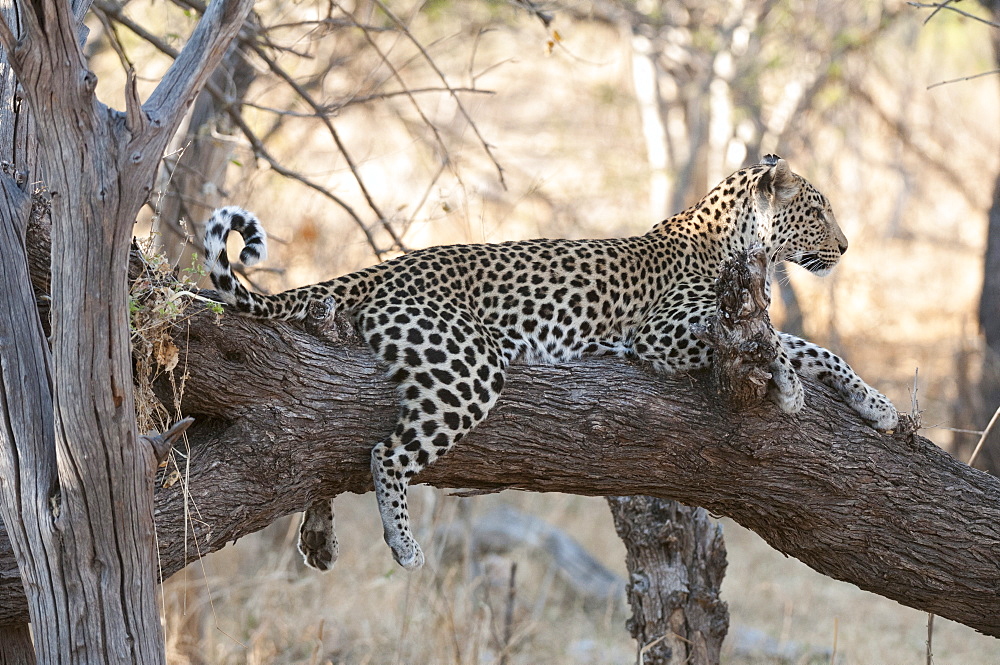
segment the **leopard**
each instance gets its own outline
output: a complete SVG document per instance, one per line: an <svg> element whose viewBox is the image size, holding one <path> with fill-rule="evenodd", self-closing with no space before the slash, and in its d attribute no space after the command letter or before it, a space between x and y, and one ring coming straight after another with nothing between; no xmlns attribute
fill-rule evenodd
<svg viewBox="0 0 1000 665"><path fill-rule="evenodd" d="M248 289L236 278L225 246L232 230L244 237L239 259L247 267L266 258L266 233L255 215L235 205L216 209L204 226L205 263L216 292L228 309L245 316L286 321L303 320L316 305L329 314L344 310L396 386L400 410L393 430L372 448L370 464L384 539L397 563L408 570L422 567L425 557L410 528L406 489L415 475L453 448L484 420L499 400L511 363L564 363L584 356L609 355L636 359L656 373L677 374L709 367L714 351L699 333L716 309L716 281L723 263L736 253L763 248L770 263L792 262L821 277L831 272L849 246L827 198L778 155L765 155L760 162L730 174L693 206L657 224L644 235L599 239L535 239L498 243L441 245L417 250L331 280L265 296ZM771 338L778 352L770 367L768 396L786 415L800 412L804 403L803 377L830 386L868 425L891 432L899 418L891 401L860 378L841 357L800 337L774 330ZM329 571L339 554L331 498L309 504L300 525L298 547L310 567ZM764 288L770 296L772 270Z"/></svg>

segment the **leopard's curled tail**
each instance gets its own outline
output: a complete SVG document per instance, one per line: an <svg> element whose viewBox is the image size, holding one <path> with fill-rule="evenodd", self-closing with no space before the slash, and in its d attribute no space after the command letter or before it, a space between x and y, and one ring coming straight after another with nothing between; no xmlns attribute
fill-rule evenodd
<svg viewBox="0 0 1000 665"><path fill-rule="evenodd" d="M216 290L223 301L238 312L251 317L282 320L301 320L307 317L310 304L332 299L334 307L346 307L349 311L355 305L359 295L366 295L375 279L374 271L370 269L318 284L290 290L276 295L263 295L248 290L233 274L226 248L226 240L230 231L236 231L243 237L245 245L240 254L240 262L249 267L266 258L266 235L260 222L254 214L236 206L227 206L215 210L205 225L204 247L206 267Z"/></svg>

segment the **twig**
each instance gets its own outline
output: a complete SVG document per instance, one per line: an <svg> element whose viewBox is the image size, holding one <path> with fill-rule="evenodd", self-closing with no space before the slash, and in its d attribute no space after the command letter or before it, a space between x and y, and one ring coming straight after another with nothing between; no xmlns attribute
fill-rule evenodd
<svg viewBox="0 0 1000 665"><path fill-rule="evenodd" d="M329 17L317 20L307 20L283 23L268 24L264 29L269 32L275 30L308 26L313 26L317 28L325 27L346 28L358 27L356 22L347 20ZM393 27L376 26L369 24L365 24L361 26L364 30L372 32L396 32L397 28Z"/></svg>
<svg viewBox="0 0 1000 665"><path fill-rule="evenodd" d="M959 428L949 427L941 425L934 425L932 426L924 426L923 429L939 429L952 432L977 435L978 436L983 434L983 430L975 430Z"/></svg>
<svg viewBox="0 0 1000 665"><path fill-rule="evenodd" d="M917 379L920 374L920 367L913 367L913 391L910 395L910 412L913 416L914 423L916 423L916 431L920 431L920 403L917 399L917 390L919 385ZM931 665L933 660L931 653L931 639L934 634L934 612L927 612L927 665ZM833 665L832 657L829 662Z"/></svg>
<svg viewBox="0 0 1000 665"><path fill-rule="evenodd" d="M176 59L179 54L178 50L174 48L124 14L122 7L115 5L108 0L94 0L93 7L108 16L112 17L119 23L172 59Z"/></svg>
<svg viewBox="0 0 1000 665"><path fill-rule="evenodd" d="M943 8L953 0L946 0L946 3L940 3L936 4L935 8L931 13L924 21L924 26Z"/></svg>
<svg viewBox="0 0 1000 665"><path fill-rule="evenodd" d="M126 53L116 26L110 20L107 13L100 7L95 7L95 13L106 32L109 43L118 57L124 71L134 71L134 64Z"/></svg>
<svg viewBox="0 0 1000 665"><path fill-rule="evenodd" d="M274 171L285 177L295 180L319 193L337 204L358 224L375 254L380 259L392 250L380 249L370 230L357 213L348 203L324 187L312 181L301 174L285 167L267 151L263 144L235 110L229 109L228 113L251 144L255 156L264 159ZM221 97L221 92L212 91L213 95L218 93Z"/></svg>
<svg viewBox="0 0 1000 665"><path fill-rule="evenodd" d="M949 80L941 81L930 85L925 89L929 90L941 86L958 82L962 82L994 74L1000 73L1000 68L972 75Z"/></svg>
<svg viewBox="0 0 1000 665"><path fill-rule="evenodd" d="M312 23L319 25L350 25L359 28L404 89L370 96L356 98L334 105L320 103L270 56L261 41L269 47L280 48L266 40L267 30L247 22L238 38L241 45L261 58L271 72L289 86L312 110L310 115L247 104L283 116L317 118L324 124L344 158L367 203L393 242L391 248L382 248L376 242L369 227L346 201L301 174L281 165L264 147L263 141L242 120L232 101L211 85L205 85L208 92L223 102L224 109L248 141L256 157L264 160L281 176L295 180L319 192L342 208L361 228L376 257L380 259L387 253L396 250L407 251L399 234L382 212L364 182L358 168L333 124L327 116L336 110L345 106L400 95L408 97L427 127L433 131L444 156L445 164L453 166L447 146L434 123L425 115L413 95L428 92L446 92L454 99L496 167L502 183L506 187L502 170L478 129L472 121L458 97L459 93L495 94L491 91L452 87L424 48L393 13L381 6L398 27L381 31L402 31L415 46L445 84L443 88L428 87L411 90L369 34L370 26L361 22L345 11L348 21L325 20ZM140 37L171 58L176 58L179 52L125 16L121 8L106 0L97 0L96 5L106 20L110 17L131 30ZM205 12L205 5L198 0L171 0L178 6L200 13ZM439 169L428 189L432 188L441 173Z"/></svg>
<svg viewBox="0 0 1000 665"><path fill-rule="evenodd" d="M934 11L924 21L925 24L942 9L946 9L957 13L965 17L985 24L995 28L1000 28L1000 24L981 17L977 16L955 7L951 5L952 0L946 0L946 2L940 3L934 3L908 2L907 4L916 8L933 8Z"/></svg>
<svg viewBox="0 0 1000 665"><path fill-rule="evenodd" d="M315 116L326 126L338 149L345 159L366 201L394 243L394 247L387 250L377 249L369 230L356 214L351 215L362 227L377 258L381 259L383 255L396 249L406 252L406 248L377 205L366 187L354 162L329 118L324 114L323 109L299 83L270 57L253 37L266 35L266 31L256 25L244 25L244 29L238 36L239 43L253 52L264 61L272 73L285 82L304 102L314 110ZM178 5L203 14L206 9L205 5L198 0L171 0Z"/></svg>
<svg viewBox="0 0 1000 665"><path fill-rule="evenodd" d="M1000 407L998 407L981 436L968 462L968 466L972 466L975 461L987 438L1000 416Z"/></svg>
<svg viewBox="0 0 1000 665"><path fill-rule="evenodd" d="M933 665L932 643L933 633L933 626L935 615L932 613L928 613L927 626L926 655L926 665Z"/></svg>
<svg viewBox="0 0 1000 665"><path fill-rule="evenodd" d="M237 109L233 107L232 101L210 81L203 88L223 103L223 109L239 129L250 144L255 156L266 161L276 173L282 176L296 181L318 192L342 208L357 224L364 234L369 245L378 258L392 250L380 249L370 230L354 209L345 201L320 185L311 181L303 175L284 166L268 152L263 143L246 123ZM136 23L123 13L120 8L105 0L95 0L95 5L164 54L176 59L178 51Z"/></svg>
<svg viewBox="0 0 1000 665"><path fill-rule="evenodd" d="M392 91L362 96L352 97L341 102L320 107L323 114L330 114L353 105L364 104L373 101L388 99L393 97L406 95L439 92L445 92L446 88L428 87L416 89ZM299 118L313 118L317 117L316 113L306 113L280 109L251 102L243 101L242 106L256 109L278 115ZM455 92L495 95L497 91L470 87L454 88Z"/></svg>
<svg viewBox="0 0 1000 665"><path fill-rule="evenodd" d="M453 164L448 148L438 128L431 122L415 99L413 95L407 94L412 106L425 125L430 128L441 151L441 159L448 166ZM363 31L364 38L378 55L396 80L405 90L406 86L397 68L392 64L387 55L378 45L367 32ZM347 16L354 20L353 14L342 8ZM461 179L453 168L453 172L461 183ZM451 86L445 81L446 88Z"/></svg>
<svg viewBox="0 0 1000 665"><path fill-rule="evenodd" d="M513 620L513 614L516 592L516 579L517 563L516 561L511 564L507 601L505 611L503 640L499 665L507 665L511 643Z"/></svg>
<svg viewBox="0 0 1000 665"><path fill-rule="evenodd" d="M435 72L446 87L451 88L444 73L439 69L422 44L412 34L407 27L386 5L382 0L374 0L375 4L393 21L420 52L428 64ZM506 191L507 187L502 168L493 153L490 145L486 142L475 123L470 116L460 98L452 91L451 96L455 100L457 107L480 142L497 171L501 186Z"/></svg>
<svg viewBox="0 0 1000 665"><path fill-rule="evenodd" d="M241 42L256 53L267 65L270 70L290 87L315 113L317 118L324 124L347 163L367 203L395 244L394 249L406 251L404 244L378 206L365 185L356 165L346 148L333 124L328 117L324 110L300 84L271 58L264 51L257 43L241 37Z"/></svg>
<svg viewBox="0 0 1000 665"><path fill-rule="evenodd" d="M430 196L432 190L437 183L447 166L446 164L442 163L435 174L431 179L425 189L423 194L408 216L408 220L404 226L404 233L415 220L418 213L423 207Z"/></svg>
<svg viewBox="0 0 1000 665"><path fill-rule="evenodd" d="M487 66L478 73L474 71L475 61L478 51L480 41L483 35L493 31L495 29L485 29L481 28L474 39L467 69L467 74L472 85L475 86L478 78L493 70L510 62L514 62L514 58L507 58Z"/></svg>
<svg viewBox="0 0 1000 665"><path fill-rule="evenodd" d="M636 661L637 665L644 665L644 657L647 652L668 637L666 633L642 646L638 651Z"/></svg>

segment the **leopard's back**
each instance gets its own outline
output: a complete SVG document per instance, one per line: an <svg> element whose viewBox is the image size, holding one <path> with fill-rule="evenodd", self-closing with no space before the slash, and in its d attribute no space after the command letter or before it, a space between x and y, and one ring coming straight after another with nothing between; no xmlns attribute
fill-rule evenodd
<svg viewBox="0 0 1000 665"><path fill-rule="evenodd" d="M601 240L533 240L495 244L442 246L416 251L377 267L375 284L365 298L351 305L363 335L378 333L375 342L408 334L413 325L427 327L427 318L421 316L423 308L454 312L477 324L499 344L507 363L520 358L544 362L560 362L587 354L624 350L640 321L670 284L670 270L649 258L657 239L642 237Z"/></svg>

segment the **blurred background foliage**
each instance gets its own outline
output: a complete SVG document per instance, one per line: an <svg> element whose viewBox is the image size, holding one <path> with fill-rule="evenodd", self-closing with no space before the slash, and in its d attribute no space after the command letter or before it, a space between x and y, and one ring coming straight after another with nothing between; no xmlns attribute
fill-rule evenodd
<svg viewBox="0 0 1000 665"><path fill-rule="evenodd" d="M262 0L165 159L158 190L140 226L181 268L192 262L198 226L218 204L238 204L258 212L272 236L272 261L246 276L257 288L273 291L314 282L430 244L637 234L690 204L730 172L775 151L828 195L852 246L833 276L821 280L796 267L779 266L773 316L776 325L844 354L862 375L904 410L919 409L926 434L964 460L1000 402L1000 180L1000 92L997 74L953 82L1000 68L1000 29L973 18L1000 23L1000 2L956 3L943 10L899 2L814 3L803 0L524 2ZM371 497L340 499L342 559L330 576L304 572L293 551L294 528L284 521L190 568L163 587L171 663L623 663L635 660L618 596L598 601L563 583L546 549L521 545L484 557L440 550L423 572L398 573L380 539ZM768 549L756 536L725 523L731 569L723 592L733 611L727 662L913 662L924 654L924 616L820 575ZM126 67L135 62L149 91L196 23L203 0L94 0L87 49L103 101L122 109ZM470 531L493 506L510 505L561 527L615 574L624 575L623 553L602 500L521 495L461 500L419 488L413 491L425 534L463 525ZM935 663L1000 663L998 642L939 620ZM1000 469L1000 441L988 441L980 458L983 468ZM514 561L518 563L513 601L508 596Z"/></svg>

